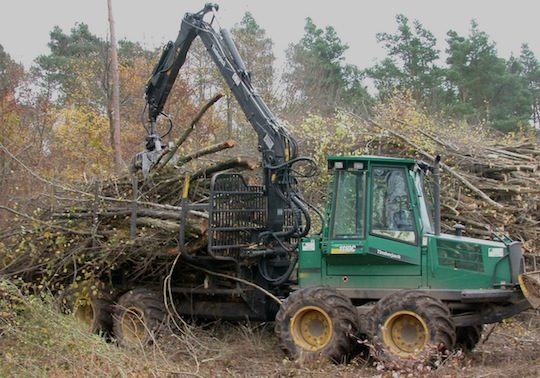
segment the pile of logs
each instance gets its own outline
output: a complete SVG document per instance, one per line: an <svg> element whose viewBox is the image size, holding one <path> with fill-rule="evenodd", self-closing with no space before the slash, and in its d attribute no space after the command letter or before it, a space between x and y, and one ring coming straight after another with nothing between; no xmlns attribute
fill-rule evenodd
<svg viewBox="0 0 540 378"><path fill-rule="evenodd" d="M11 227L0 230L0 276L17 277L35 285L60 290L79 281L90 281L123 272L122 279L134 282L166 275L172 261L177 257L181 210L180 202L183 188L189 180L191 201L204 202L208 200L210 178L213 173L226 170L253 170L257 168L256 159L226 158L215 153L234 147L235 142L230 140L181 156L177 153L204 113L220 96L206 105L169 149L164 152L152 170L145 177L140 172L113 180L71 187L51 182L35 175L52 189L47 205L33 215L0 205L0 209L11 213L14 221ZM431 162L437 153L442 155L442 179L443 231L451 233L456 222L465 225L465 236L488 238L504 234L523 242L527 254L540 254L540 151L533 138L516 138L500 142L501 136L487 131L470 133L465 129L441 127L419 127L397 118L376 117L369 120L356 118L358 130L368 136L360 150L373 154L418 158ZM204 253L207 242L208 216L205 212L191 211L186 225L187 251L192 254ZM211 163L201 157L210 155L214 158Z"/></svg>
<svg viewBox="0 0 540 378"><path fill-rule="evenodd" d="M13 227L0 229L0 277L20 278L38 288L42 286L56 291L81 283L103 281L108 275L121 274L123 282L140 282L151 277L164 277L178 253L181 210L181 195L185 185L190 185L189 198L191 202L207 202L210 189L210 179L213 173L230 170L238 171L255 170L258 166L257 161L235 157L231 158L219 153L235 146L235 141L229 140L183 155L179 154L179 147L185 142L204 113L222 95L218 95L203 108L172 146L164 150L157 162L148 173L137 169L123 177L73 187L53 182L30 172L52 190L45 206L31 215L5 206L0 206L0 210L10 212L14 219ZM208 214L201 211L190 211L186 224L187 252L191 254L205 253L207 242Z"/></svg>
<svg viewBox="0 0 540 378"><path fill-rule="evenodd" d="M384 142L379 148L387 155L414 157L432 162L437 154L442 155L442 183L441 196L442 202L443 232L453 233L453 225L460 223L466 226L465 235L480 238L493 238L504 234L523 242L525 251L529 254L540 255L540 150L533 135L524 135L504 136L486 128L477 130L469 126L451 128L441 125L426 127L408 124L402 119L383 119L362 121L367 129L371 130L372 135L385 134Z"/></svg>

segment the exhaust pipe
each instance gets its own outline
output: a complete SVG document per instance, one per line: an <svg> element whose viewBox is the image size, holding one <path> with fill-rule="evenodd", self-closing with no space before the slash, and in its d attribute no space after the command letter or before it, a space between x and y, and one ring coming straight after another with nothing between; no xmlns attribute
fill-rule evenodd
<svg viewBox="0 0 540 378"><path fill-rule="evenodd" d="M434 229L435 235L440 235L441 231L441 211L440 188L440 171L439 167L440 167L441 156L437 155L435 159L432 171L433 171L433 175L434 181L433 186L434 208Z"/></svg>

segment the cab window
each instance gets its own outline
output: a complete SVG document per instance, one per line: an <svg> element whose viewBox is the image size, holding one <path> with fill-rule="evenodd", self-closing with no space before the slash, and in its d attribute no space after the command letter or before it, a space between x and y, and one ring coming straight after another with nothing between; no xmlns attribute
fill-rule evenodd
<svg viewBox="0 0 540 378"><path fill-rule="evenodd" d="M414 219L410 199L407 181L406 172L405 168L395 168L377 167L373 169L372 186L371 234L407 242L412 243L416 243L417 239Z"/></svg>
<svg viewBox="0 0 540 378"><path fill-rule="evenodd" d="M365 173L360 171L348 171L345 170L336 172L336 183L334 187L334 207L331 231L331 237L334 239L359 239L364 238L364 222L365 177Z"/></svg>

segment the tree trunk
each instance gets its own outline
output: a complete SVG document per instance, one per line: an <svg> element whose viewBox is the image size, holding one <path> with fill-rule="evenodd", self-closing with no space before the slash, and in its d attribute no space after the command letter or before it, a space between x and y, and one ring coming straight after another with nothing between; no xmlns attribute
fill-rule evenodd
<svg viewBox="0 0 540 378"><path fill-rule="evenodd" d="M111 110L111 115L110 120L113 138L113 145L115 170L117 174L120 174L124 166L122 158L120 135L120 114L119 91L119 69L116 38L112 8L112 0L107 0L108 6L108 17L110 29L111 55L111 64L110 66L112 82L112 92L110 108Z"/></svg>

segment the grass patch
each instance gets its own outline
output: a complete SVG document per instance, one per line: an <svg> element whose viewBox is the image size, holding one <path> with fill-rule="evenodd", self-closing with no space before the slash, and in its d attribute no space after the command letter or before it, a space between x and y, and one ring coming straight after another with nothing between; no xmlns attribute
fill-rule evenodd
<svg viewBox="0 0 540 378"><path fill-rule="evenodd" d="M147 348L127 349L118 348L114 342L107 342L103 337L89 333L73 316L60 313L57 305L50 295L24 295L17 286L7 281L0 281L0 362L0 376L117 376L121 377L144 376L191 375L197 371L191 371L192 367L176 363L169 358L161 345L155 345Z"/></svg>
<svg viewBox="0 0 540 378"><path fill-rule="evenodd" d="M531 312L506 321L495 328L486 343L482 343L472 353L447 360L439 369L430 372L418 371L378 369L376 361L357 358L347 365L336 365L329 363L312 364L308 366L287 359L280 350L271 323L229 322L215 322L194 326L177 319L175 331L161 337L156 344L147 347L119 348L115 342L90 333L72 316L63 314L58 310L59 306L49 294L31 295L24 293L13 283L0 279L0 377L94 377L98 376L125 377L312 377L390 377L425 376L442 377L447 376L474 377L478 376L501 377L510 376L537 377L540 360L537 349L540 344L540 318L537 313Z"/></svg>

